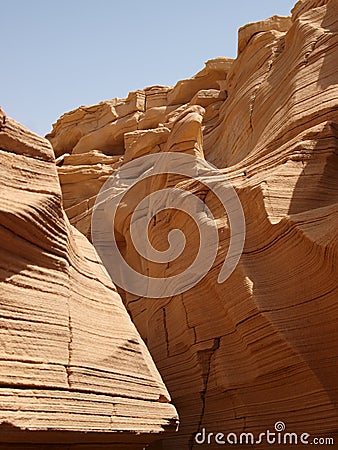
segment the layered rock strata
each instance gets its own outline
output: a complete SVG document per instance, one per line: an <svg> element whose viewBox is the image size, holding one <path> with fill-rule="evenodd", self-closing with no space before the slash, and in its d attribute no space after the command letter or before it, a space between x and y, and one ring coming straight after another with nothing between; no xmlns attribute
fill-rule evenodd
<svg viewBox="0 0 338 450"><path fill-rule="evenodd" d="M176 429L177 416L167 391L148 351L130 319L121 299L88 240L71 225L63 210L61 190L52 148L48 141L32 133L0 112L0 178L1 182L0 201L0 299L0 448L46 448L53 443L59 444L58 448L71 448L81 442L81 448L101 448L128 449L141 449L159 435Z"/></svg>
<svg viewBox="0 0 338 450"><path fill-rule="evenodd" d="M198 195L215 214L219 237L219 251L212 269L199 284L182 294L164 299L139 298L121 291L125 303L141 335L145 340L177 407L181 421L179 432L153 444L149 448L178 450L199 448L193 436L199 431L230 433L251 432L257 434L273 429L277 420L286 423L286 431L338 438L337 343L338 288L337 245L338 206L337 159L337 0L300 0L289 18L277 16L239 29L238 57L234 60L222 57L207 62L205 68L192 78L178 82L174 87L156 86L133 92L125 99L115 99L66 113L57 121L48 137L55 150L65 209L71 223L90 239L91 232L91 213L97 194L109 176L129 161L144 155L172 151L200 156L220 168L236 189L244 210L247 231L244 250L236 270L223 284L217 284L218 271L228 249L230 232L226 214L212 193L191 181L176 177L160 178L157 182L145 184L143 194L162 188L180 187ZM170 275L186 267L195 249L194 245L188 247L176 265L162 267L141 259L134 250L127 226L136 203L141 199L141 190L128 200L115 226L126 261L145 274ZM192 237L196 231L190 223L172 209L157 216L149 230L150 239L158 250L166 250L168 233L176 226ZM266 444L252 444L252 449L272 448ZM208 448L220 448L213 442Z"/></svg>

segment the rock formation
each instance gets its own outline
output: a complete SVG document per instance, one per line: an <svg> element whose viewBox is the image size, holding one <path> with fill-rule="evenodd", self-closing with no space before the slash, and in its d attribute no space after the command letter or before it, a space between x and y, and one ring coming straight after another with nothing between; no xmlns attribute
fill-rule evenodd
<svg viewBox="0 0 338 450"><path fill-rule="evenodd" d="M22 448L38 448L41 443L74 443L90 444L89 449L101 443L117 449L141 449L159 434L175 429L177 418L166 389L148 351L130 319L121 299L98 259L93 247L83 235L70 224L63 210L61 192L52 148L48 141L32 133L9 118L1 111L0 120L1 188L0 217L1 329L0 440L0 448L8 448L4 443L24 443Z"/></svg>
<svg viewBox="0 0 338 450"><path fill-rule="evenodd" d="M176 264L162 266L141 259L134 249L128 228L133 209L143 195L158 189L179 187L195 193L215 214L219 238L219 251L212 269L197 285L182 294L163 299L141 298L119 289L120 294L140 334L145 341L170 393L180 418L179 432L161 437L149 449L190 450L199 448L194 435L203 429L215 433L265 432L281 420L286 424L286 431L338 438L337 344L338 254L337 111L337 0L300 0L289 18L275 16L239 29L238 55L235 60L221 57L207 62L205 68L191 79L179 81L174 87L154 86L130 93L126 99L114 99L87 107L83 106L60 117L48 136L56 155L64 208L70 222L80 233L69 227L66 219L58 219L68 231L41 229L39 241L61 235L73 243L63 248L72 268L73 258L80 264L78 253L89 246L82 234L91 240L91 216L97 194L107 179L126 163L141 156L164 152L178 152L202 157L219 168L232 183L241 201L246 221L246 237L244 251L234 272L223 284L216 281L229 244L230 232L227 216L212 192L190 180L175 176L163 177L126 199L123 212L115 226L126 261L145 274L170 276L189 264L195 246L189 246ZM158 250L166 250L168 233L177 226L187 235L195 236L193 226L172 209L159 213L149 230L149 239ZM96 334L102 352L111 352L106 327ZM97 275L78 280L74 274L74 282L95 293L100 289L93 286ZM174 417L170 404L163 403L159 418ZM109 308L102 305L102 323L114 323ZM80 363L87 358L79 353L80 375L70 372L79 384L85 382ZM40 201L41 222L57 223L41 218L53 212ZM59 295L58 300L66 331L68 314ZM75 303L82 309L90 302L84 293ZM66 355L60 364L67 390ZM53 248L54 262L59 243L52 240L47 248ZM28 270L37 270L32 262L22 262ZM26 223L37 213L28 208ZM256 444L251 448L264 449L272 445ZM27 227L30 239L37 234ZM213 441L207 448L219 448ZM109 294L118 303L117 293ZM162 418L156 430L164 427ZM25 205L35 204L28 197ZM164 389L160 383L156 395ZM31 145L32 157L37 146ZM67 271L77 274L75 267ZM82 291L74 288L77 297ZM57 265L56 274L63 272Z"/></svg>

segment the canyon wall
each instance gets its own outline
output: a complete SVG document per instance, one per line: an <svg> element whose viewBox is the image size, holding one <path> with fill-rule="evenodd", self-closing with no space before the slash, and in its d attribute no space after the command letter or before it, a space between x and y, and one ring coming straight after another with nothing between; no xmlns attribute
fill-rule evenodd
<svg viewBox="0 0 338 450"><path fill-rule="evenodd" d="M211 432L263 432L280 420L286 423L287 431L306 432L314 435L336 433L338 420L336 375L338 367L337 302L337 226L338 222L337 143L337 1L299 1L289 17L275 17L245 26L239 30L237 59L221 57L207 62L205 68L191 79L179 81L174 87L156 86L133 92L124 100L117 99L78 109L62 116L55 124L49 138L59 158L59 173L66 211L72 223L90 238L91 213L97 193L109 176L129 161L147 154L174 151L201 156L222 170L235 188L242 203L246 224L245 248L237 268L223 284L217 284L218 271L229 244L229 228L223 211L214 196L192 182L172 177L157 183L157 188L182 187L199 196L218 216L219 251L213 267L200 283L183 294L164 299L137 298L129 293L120 291L133 320L145 341L170 391L181 420L180 432L162 441L162 449L191 449L198 446L194 441L194 434L204 428ZM127 250L124 254L127 262L147 274L170 276L186 264L189 255L180 260L179 266L162 267L142 260L133 249L130 234L126 231L134 207L141 198L141 193L135 192L115 228ZM160 249L172 228L179 227L188 235L194 230L172 210L159 214L149 231L150 238ZM155 188L148 183L145 194Z"/></svg>
<svg viewBox="0 0 338 450"><path fill-rule="evenodd" d="M119 293L138 331L145 342L169 391L180 418L178 433L155 437L150 449L191 450L199 447L194 435L203 429L213 433L265 432L280 421L285 423L286 431L338 438L337 341L338 298L337 229L338 222L337 143L337 0L300 0L289 17L274 17L242 27L239 31L237 59L220 57L207 62L204 69L190 79L179 81L174 87L153 86L130 93L126 99L113 99L90 106L83 106L60 117L47 137L53 146L62 193L63 207L68 219L62 216L61 198L54 172L52 177L59 218L45 217L53 208L28 192L25 206L17 204L19 218L27 224L37 213L42 223L54 223L64 231L42 228L36 239L53 247L52 273L56 278L66 271L75 288L67 287L74 297L74 323L78 319L78 337L91 333L93 308L100 318L94 335L83 337L78 348L78 362L92 361L94 371L99 353L110 354L119 344L114 341L120 322L115 316L117 309L133 337L126 347L137 345L148 355L121 306L119 297L107 280L99 278L87 238L91 240L91 219L96 198L104 183L128 163L144 156L170 152L199 157L216 166L232 184L242 204L246 228L245 245L236 269L222 284L218 282L219 270L230 246L231 231L228 215L212 191L194 180L177 175L158 176L127 196L114 224L121 251L127 263L146 276L169 277L185 269L197 251L198 239L196 227L183 213L170 208L157 214L149 227L149 239L158 250L167 250L169 232L179 227L187 237L188 244L177 261L162 265L141 258L135 250L129 229L132 213L143 196L160 189L180 188L199 197L214 214L218 238L218 252L212 268L198 284L179 294L164 299L133 295L120 287ZM141 398L154 408L153 423L155 433L174 426L175 415L164 387L152 367L149 388L143 377ZM69 306L58 293L59 313L52 317L61 322L58 337L59 352L53 351L61 382L67 392L67 346L69 342ZM81 368L70 372L72 383L94 384L95 375ZM124 365L123 359L106 357L106 372L133 371L135 366ZM51 238L62 235L67 269L57 262L58 243ZM44 177L39 183L38 169L20 184L27 187L35 178L39 187L47 182ZM24 259L25 270L17 271L21 276L41 265ZM100 378L99 395L111 390L110 381ZM32 227L18 223L18 229L27 230L30 239L36 235ZM101 349L80 353L92 346L95 336ZM91 267L91 275L83 274L82 259ZM251 448L271 448L266 444L253 444ZM139 357L142 364L150 364L148 356ZM12 180L27 173L23 167ZM218 448L213 439L208 448ZM30 160L37 147L32 146Z"/></svg>
<svg viewBox="0 0 338 450"><path fill-rule="evenodd" d="M141 449L159 435L176 429L177 416L168 393L147 349L139 335L109 277L102 267L93 247L83 235L70 224L63 210L61 192L52 147L48 141L32 133L8 117L0 109L0 178L1 182L0 231L1 244L0 255L0 318L0 448L45 448L54 443L65 445L53 448L72 448L71 444L87 444L80 448L107 448L122 449Z"/></svg>
<svg viewBox="0 0 338 450"><path fill-rule="evenodd" d="M133 92L124 100L114 99L67 113L57 121L48 137L57 155L65 208L70 220L79 230L90 238L92 210L97 193L109 176L129 161L144 155L170 151L199 155L222 170L235 188L242 204L246 223L245 247L237 268L224 284L217 284L219 268L228 248L230 232L225 213L211 193L187 180L171 177L146 185L144 193L167 187L183 187L201 198L218 218L219 250L215 263L205 278L194 287L179 295L163 299L140 298L120 290L132 318L145 341L167 385L180 416L180 431L152 448L191 449L199 446L194 440L194 434L204 428L211 432L264 432L280 420L286 424L286 431L305 432L316 435L337 433L338 416L337 405L337 273L338 184L337 179L337 1L314 1L298 1L290 17L275 17L245 26L239 30L237 59L221 57L207 62L204 69L192 78L180 81L174 87L156 86ZM142 260L134 250L128 227L133 209L141 197L136 191L115 226L126 261L144 273L170 276L186 265L194 246L188 248L176 265L162 267ZM165 249L168 233L176 226L189 235L195 231L174 210L159 213L149 231L150 239L158 249Z"/></svg>

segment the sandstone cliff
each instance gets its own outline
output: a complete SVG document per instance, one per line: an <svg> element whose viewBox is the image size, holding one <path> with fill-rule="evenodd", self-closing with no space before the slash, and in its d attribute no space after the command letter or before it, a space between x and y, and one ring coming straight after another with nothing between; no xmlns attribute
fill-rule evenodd
<svg viewBox="0 0 338 450"><path fill-rule="evenodd" d="M61 192L52 149L48 141L32 133L9 118L1 110L0 121L1 186L0 227L1 247L0 254L1 292L0 373L0 448L4 442L23 443L24 448L34 441L33 449L43 442L91 443L90 448L103 442L114 448L142 448L159 434L176 428L176 414L164 385L147 350L107 274L103 270L92 246L85 237L70 224L63 210Z"/></svg>
<svg viewBox="0 0 338 450"><path fill-rule="evenodd" d="M124 294L125 302L171 393L181 419L180 432L164 441L163 449L195 449L194 434L203 427L210 431L259 432L272 427L277 420L284 420L289 431L307 431L312 434L336 433L338 423L336 379L337 367L337 207L338 195L337 172L337 1L314 1L298 1L290 18L274 17L239 29L238 56L235 60L221 57L207 62L205 68L192 78L178 82L175 87L157 86L131 93L125 100L113 100L89 107L82 107L61 117L48 137L60 158L59 174L63 192L65 209L72 223L89 238L91 211L98 191L108 177L124 163L145 154L167 151L191 152L193 148L223 171L236 189L243 206L247 228L245 246L240 262L232 276L223 284L216 283L220 262L229 242L229 231L226 224L219 222L220 241L218 258L209 274L194 288L176 297L152 300ZM158 217L149 234L160 248L166 240L171 223L180 224L179 218L173 212ZM137 259L125 223L121 223L116 231L124 233L125 259L145 273L157 272L158 268ZM215 199L204 192L204 200L211 209L219 208ZM168 180L156 187L174 186L175 182ZM199 192L192 183L184 188ZM135 199L130 201L129 215L134 207Z"/></svg>
<svg viewBox="0 0 338 450"><path fill-rule="evenodd" d="M203 70L190 79L179 81L174 87L154 86L130 93L126 99L114 99L91 106L83 106L60 117L48 136L56 155L65 211L72 225L91 240L92 211L98 192L111 175L127 163L145 155L174 152L202 157L219 168L235 188L243 207L246 225L245 245L237 268L224 283L217 283L219 271L229 246L231 232L227 215L211 191L180 176L160 177L127 197L114 225L126 262L148 276L170 276L185 268L196 250L194 225L181 214L169 209L157 215L149 229L150 240L158 250L166 250L168 233L178 227L191 239L178 264L160 265L141 259L135 250L128 227L134 208L144 195L159 189L179 187L195 194L214 212L218 229L218 255L210 271L197 285L179 295L153 299L119 291L162 376L180 416L180 431L153 444L148 448L178 450L199 448L193 436L203 428L214 433L264 432L280 420L286 424L286 431L338 437L337 346L338 289L337 240L338 211L337 154L337 0L300 0L289 18L277 16L239 29L238 56L234 61L223 56L207 62ZM109 322L110 310L102 309L102 320ZM272 448L258 443L254 448ZM102 351L108 351L102 340ZM207 448L219 448L215 443Z"/></svg>

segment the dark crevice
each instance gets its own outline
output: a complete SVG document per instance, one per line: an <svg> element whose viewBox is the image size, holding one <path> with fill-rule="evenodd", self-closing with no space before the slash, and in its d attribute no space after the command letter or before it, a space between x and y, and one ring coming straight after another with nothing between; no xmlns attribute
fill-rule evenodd
<svg viewBox="0 0 338 450"><path fill-rule="evenodd" d="M167 321L166 310L164 306L162 309L163 315L163 319L164 331L166 343L167 356L169 357L169 339L167 325Z"/></svg>
<svg viewBox="0 0 338 450"><path fill-rule="evenodd" d="M204 388L200 395L202 403L201 412L197 428L197 432L199 432L201 428L203 421L205 411L206 403L206 397L211 368L212 359L216 351L219 349L220 345L221 337L216 337L218 338L214 338L212 348L201 351L198 351L197 354L201 365L202 371L202 375L204 386ZM195 435L192 435L189 441L189 450L193 450L195 443Z"/></svg>
<svg viewBox="0 0 338 450"><path fill-rule="evenodd" d="M68 387L71 387L71 379L70 379L72 372L70 367L71 367L72 350L73 336L72 320L71 317L70 310L69 308L68 324L69 332L68 351L68 360L66 366L65 365L67 375L67 379Z"/></svg>
<svg viewBox="0 0 338 450"><path fill-rule="evenodd" d="M185 314L185 318L188 329L189 329L193 330L194 334L194 343L192 344L196 344L197 340L196 332L196 328L195 327L190 325L189 323L189 319L187 309L184 303L184 297L182 293L181 296L181 303L183 307Z"/></svg>

